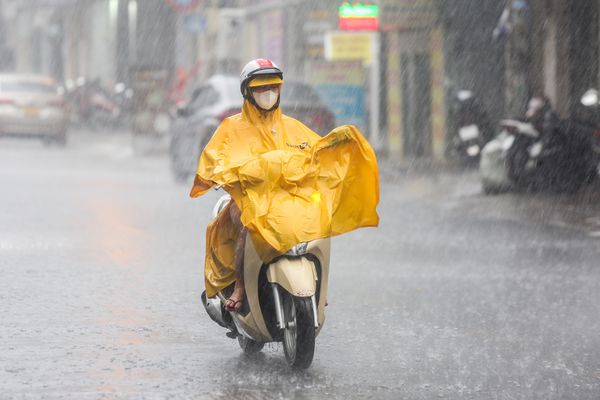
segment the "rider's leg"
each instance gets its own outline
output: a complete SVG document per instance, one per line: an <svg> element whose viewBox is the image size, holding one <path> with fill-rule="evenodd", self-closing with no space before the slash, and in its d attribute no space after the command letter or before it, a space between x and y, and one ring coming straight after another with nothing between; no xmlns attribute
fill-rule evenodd
<svg viewBox="0 0 600 400"><path fill-rule="evenodd" d="M225 306L227 310L238 312L241 307L245 292L244 283L243 264L244 266L244 252L247 232L246 228L242 225L240 218L241 213L234 202L230 210L231 219L239 230L239 234L236 242L235 251L234 262L236 270L236 280L233 293L227 300Z"/></svg>

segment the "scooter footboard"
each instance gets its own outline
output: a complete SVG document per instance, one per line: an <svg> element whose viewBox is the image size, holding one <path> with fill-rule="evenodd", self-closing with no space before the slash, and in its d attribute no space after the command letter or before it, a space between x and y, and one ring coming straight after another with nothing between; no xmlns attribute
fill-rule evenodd
<svg viewBox="0 0 600 400"><path fill-rule="evenodd" d="M495 187L511 187L511 182L508 173L504 154L504 150L502 146L502 138L496 138L487 144L482 151L480 161L479 171L481 179L484 182Z"/></svg>
<svg viewBox="0 0 600 400"><path fill-rule="evenodd" d="M271 283L277 283L288 292L293 295L299 297L309 297L315 295L316 291L317 273L314 263L304 257L292 258L286 258L284 257L269 265L267 272L267 280Z"/></svg>

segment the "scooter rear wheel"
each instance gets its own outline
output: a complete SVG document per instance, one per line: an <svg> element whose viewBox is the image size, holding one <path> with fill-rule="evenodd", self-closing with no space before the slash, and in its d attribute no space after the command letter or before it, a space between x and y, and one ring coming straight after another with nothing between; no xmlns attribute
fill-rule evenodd
<svg viewBox="0 0 600 400"><path fill-rule="evenodd" d="M284 316L283 316L285 325L283 337L283 347L287 362L292 366L296 368L305 369L311 365L313 359L315 346L315 331L313 310L311 300L307 298L303 298L295 297L285 291L282 296Z"/></svg>

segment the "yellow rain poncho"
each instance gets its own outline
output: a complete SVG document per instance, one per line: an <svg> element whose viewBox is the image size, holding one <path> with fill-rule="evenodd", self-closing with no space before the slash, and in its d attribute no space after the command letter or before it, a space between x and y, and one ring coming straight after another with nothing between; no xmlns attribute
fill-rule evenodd
<svg viewBox="0 0 600 400"><path fill-rule="evenodd" d="M220 185L231 195L241 212L241 221L246 228L259 255L266 262L299 243L340 234L359 228L378 225L377 205L379 197L377 162L373 149L355 127L346 125L337 128L322 138L298 121L282 114L279 108L263 116L256 108L246 101L241 113L223 121L202 153L190 196L197 197L205 193L214 185ZM234 250L238 232L233 229L228 211L223 213L207 227L205 276L207 295L212 296L235 281Z"/></svg>

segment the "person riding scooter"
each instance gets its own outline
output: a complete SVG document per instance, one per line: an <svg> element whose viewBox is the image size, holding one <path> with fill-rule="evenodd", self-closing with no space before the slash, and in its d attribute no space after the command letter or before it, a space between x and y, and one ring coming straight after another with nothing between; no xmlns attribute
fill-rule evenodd
<svg viewBox="0 0 600 400"><path fill-rule="evenodd" d="M544 140L551 140L552 135L556 134L560 123L560 117L557 112L553 109L549 98L545 96L533 96L528 103L528 106L525 115L526 121L532 124Z"/></svg>
<svg viewBox="0 0 600 400"><path fill-rule="evenodd" d="M375 210L378 199L378 181L375 155L368 143L353 126L344 126L337 128L323 138L298 121L282 114L279 104L281 91L284 84L283 73L271 60L257 59L250 62L243 68L240 79L240 88L244 101L241 113L225 119L217 129L201 154L191 196L198 197L216 185L224 188L233 199L207 229L206 263L205 268L206 296L210 298L235 283L233 291L225 303L225 309L230 312L239 312L244 302L244 252L246 236L251 237L255 248L265 263L300 243L340 234L362 226L376 226L379 220ZM351 178L355 185L341 185L346 177Z"/></svg>

